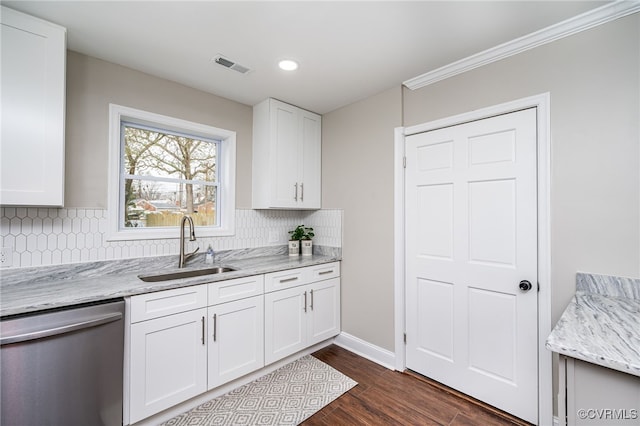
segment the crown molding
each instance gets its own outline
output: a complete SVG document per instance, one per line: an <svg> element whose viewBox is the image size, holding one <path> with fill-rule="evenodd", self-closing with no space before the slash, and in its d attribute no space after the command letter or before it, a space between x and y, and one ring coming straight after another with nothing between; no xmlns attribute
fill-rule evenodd
<svg viewBox="0 0 640 426"><path fill-rule="evenodd" d="M471 70L506 58L577 33L640 11L640 1L615 1L548 27L486 50L405 81L403 85L412 90L418 89L434 83Z"/></svg>

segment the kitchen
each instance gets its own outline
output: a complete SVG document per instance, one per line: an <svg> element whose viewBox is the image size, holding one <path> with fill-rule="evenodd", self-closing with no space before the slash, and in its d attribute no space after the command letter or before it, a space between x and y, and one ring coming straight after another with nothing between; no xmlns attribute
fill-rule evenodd
<svg viewBox="0 0 640 426"><path fill-rule="evenodd" d="M246 229L246 236L211 238L215 251L271 245L269 232L282 239L291 226L303 221L316 229L316 244L342 247L341 337L347 346L386 365L395 366L398 340L394 287L394 172L393 129L411 126L546 92L551 95L551 210L550 323L555 325L574 294L577 271L632 277L640 276L640 200L638 105L638 39L639 17L636 13L411 91L398 83L386 89L322 113L322 210L315 213L251 211L252 105L237 102L70 50L67 54L65 197L63 209L37 209L2 207L2 247L13 246L12 268L178 253L177 238L161 244L143 242L103 244L91 229L100 231L107 207L108 107L109 102L233 130L237 133L236 207L238 211L237 230ZM60 226L65 231L65 219L71 219L71 230L82 235L83 244L72 247L67 236L64 248L56 246L66 232L56 232L55 242L48 237ZM33 233L14 235L12 225L23 223L30 218Z"/></svg>

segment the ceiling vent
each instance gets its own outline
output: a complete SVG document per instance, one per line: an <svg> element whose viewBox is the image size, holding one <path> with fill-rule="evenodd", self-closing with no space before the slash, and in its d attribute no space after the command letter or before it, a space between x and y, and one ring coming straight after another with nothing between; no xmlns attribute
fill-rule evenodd
<svg viewBox="0 0 640 426"><path fill-rule="evenodd" d="M238 72L242 74L247 74L252 70L233 61L221 55L218 55L213 58L214 62L220 65Z"/></svg>

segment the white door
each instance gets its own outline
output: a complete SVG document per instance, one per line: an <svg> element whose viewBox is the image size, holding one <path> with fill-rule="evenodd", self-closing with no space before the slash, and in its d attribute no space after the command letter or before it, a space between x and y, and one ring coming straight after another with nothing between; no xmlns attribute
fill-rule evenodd
<svg viewBox="0 0 640 426"><path fill-rule="evenodd" d="M275 175L272 185L272 203L279 207L295 207L297 203L298 167L300 159L299 144L298 109L290 105L273 100L271 104L271 150L273 156L272 171Z"/></svg>
<svg viewBox="0 0 640 426"><path fill-rule="evenodd" d="M300 152L301 158L299 162L299 172L298 201L297 206L303 208L321 208L321 117L313 113L302 110L300 112Z"/></svg>
<svg viewBox="0 0 640 426"><path fill-rule="evenodd" d="M305 348L307 340L307 325L305 292L304 287L296 287L264 294L265 310L265 366Z"/></svg>
<svg viewBox="0 0 640 426"><path fill-rule="evenodd" d="M516 112L406 137L405 237L406 245L406 367L532 423L538 422L537 276L536 109ZM521 290L520 281L530 281L532 290Z"/></svg>
<svg viewBox="0 0 640 426"><path fill-rule="evenodd" d="M334 278L315 283L309 286L308 295L307 319L308 321L308 346L335 336L340 333L340 278Z"/></svg>
<svg viewBox="0 0 640 426"><path fill-rule="evenodd" d="M209 390L249 373L264 367L264 299L261 295L208 307L209 332L208 349L208 386Z"/></svg>
<svg viewBox="0 0 640 426"><path fill-rule="evenodd" d="M136 422L206 391L207 387L207 348L205 344L205 322L206 308L194 310L131 324L131 360L130 387L131 391L130 424Z"/></svg>

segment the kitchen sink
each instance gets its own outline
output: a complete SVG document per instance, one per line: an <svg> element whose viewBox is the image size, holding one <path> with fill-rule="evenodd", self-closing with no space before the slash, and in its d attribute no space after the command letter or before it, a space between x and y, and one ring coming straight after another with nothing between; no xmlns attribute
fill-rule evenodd
<svg viewBox="0 0 640 426"><path fill-rule="evenodd" d="M217 266L208 268L200 269L183 270L157 274L139 275L138 278L146 282L154 282L181 279L199 276L224 273L237 270L231 267Z"/></svg>

